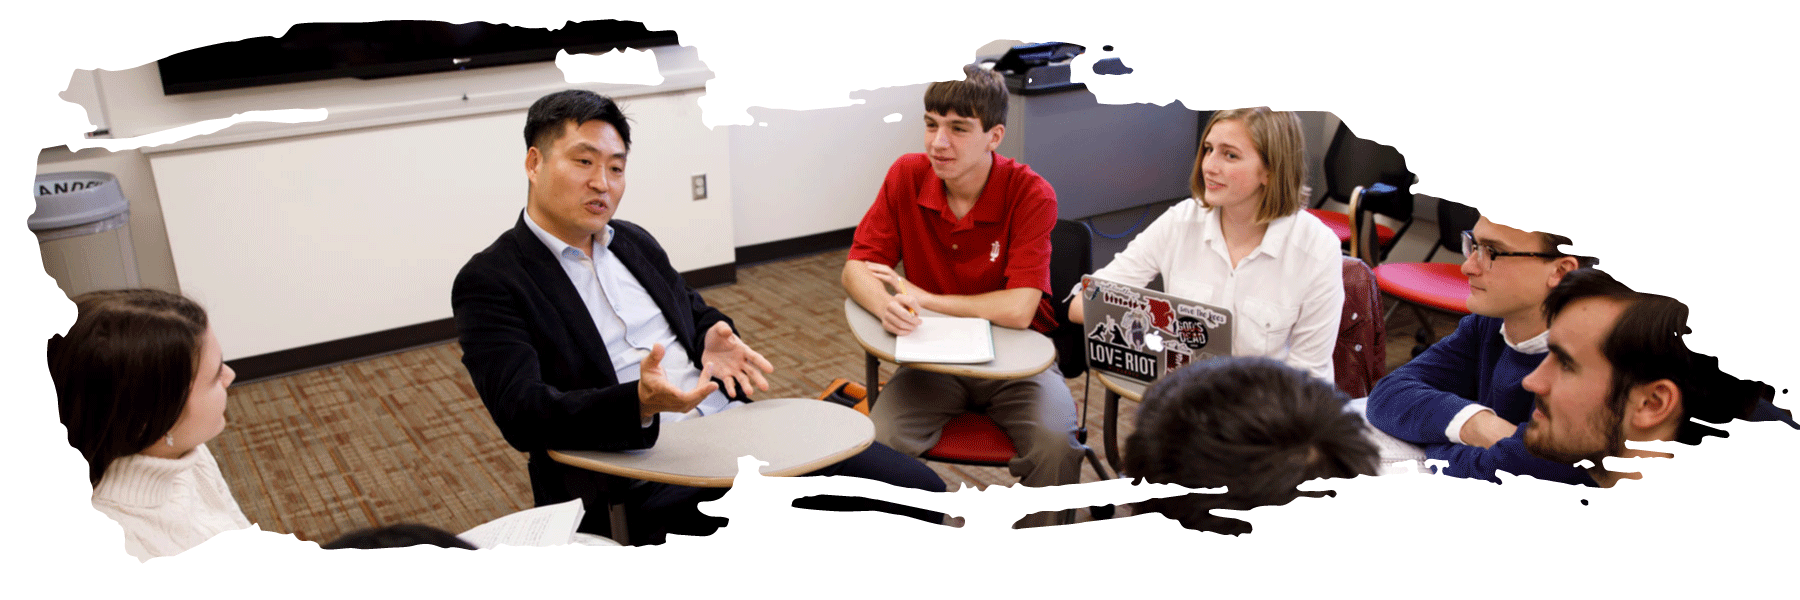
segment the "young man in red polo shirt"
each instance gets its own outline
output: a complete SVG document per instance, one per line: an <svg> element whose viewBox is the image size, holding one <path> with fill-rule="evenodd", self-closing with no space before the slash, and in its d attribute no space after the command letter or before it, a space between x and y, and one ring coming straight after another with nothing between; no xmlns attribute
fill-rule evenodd
<svg viewBox="0 0 1800 600"><path fill-rule="evenodd" d="M951 316L980 317L1002 326L1048 332L1057 324L1049 295L1050 235L1058 214L1052 186L1025 165L993 153L1004 137L1008 94L1000 74L970 64L964 67L966 80L933 83L925 94L925 153L904 155L892 165L875 201L858 226L841 281L855 302L879 317L887 331L906 336L921 323L915 313L924 308ZM1037 487L1077 482L1083 453L1075 435L1074 400L1055 365L1034 377L1012 380L986 380L925 372L901 366L884 388L872 413L878 441L915 457L937 444L944 423L969 409L981 410L1006 430L1017 451L1009 469L1024 485ZM1068 511L1030 515L1018 525L1035 526L1067 522ZM904 262L904 278L893 269Z"/></svg>

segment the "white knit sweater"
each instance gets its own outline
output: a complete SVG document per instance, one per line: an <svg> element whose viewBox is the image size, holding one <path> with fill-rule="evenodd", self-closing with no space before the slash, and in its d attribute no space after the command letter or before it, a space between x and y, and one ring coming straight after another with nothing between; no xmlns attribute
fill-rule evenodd
<svg viewBox="0 0 1800 600"><path fill-rule="evenodd" d="M123 527L126 551L141 560L177 554L209 539L222 531L252 527L233 498L210 451L202 444L179 459L165 459L136 454L115 459L105 472L92 497L93 506L119 523Z"/></svg>

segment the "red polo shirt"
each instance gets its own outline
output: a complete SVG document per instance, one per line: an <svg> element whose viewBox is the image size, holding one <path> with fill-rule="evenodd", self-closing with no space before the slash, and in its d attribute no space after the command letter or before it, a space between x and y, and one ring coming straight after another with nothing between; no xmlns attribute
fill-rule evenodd
<svg viewBox="0 0 1800 600"><path fill-rule="evenodd" d="M891 167L873 205L858 225L848 259L871 261L895 267L904 261L907 279L928 292L939 294L972 295L1014 288L1033 288L1049 294L1050 235L1056 220L1056 202L1053 188L1027 166L997 154L981 195L969 212L959 220L948 207L944 182L935 175L924 153L902 155ZM1053 306L1047 297L1041 301L1031 329L1046 333L1056 326Z"/></svg>

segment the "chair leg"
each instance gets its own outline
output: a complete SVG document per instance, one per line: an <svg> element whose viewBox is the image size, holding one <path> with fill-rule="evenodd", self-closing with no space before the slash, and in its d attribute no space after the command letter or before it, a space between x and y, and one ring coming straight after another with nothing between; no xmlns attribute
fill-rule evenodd
<svg viewBox="0 0 1800 600"><path fill-rule="evenodd" d="M610 520L612 539L623 546L630 544L628 530L625 505L621 503L609 503L608 508Z"/></svg>
<svg viewBox="0 0 1800 600"><path fill-rule="evenodd" d="M1420 340L1426 347L1436 342L1436 335L1429 322L1429 315L1421 308L1417 305L1413 304L1408 304L1411 308L1420 323L1420 331L1424 338Z"/></svg>
<svg viewBox="0 0 1800 600"><path fill-rule="evenodd" d="M865 352L865 384L866 396L869 406L872 410L879 393L879 373L880 361L874 354Z"/></svg>
<svg viewBox="0 0 1800 600"><path fill-rule="evenodd" d="M1115 478L1100 462L1095 451L1090 447L1084 445L1083 449L1085 454L1086 459L1101 480L1109 480Z"/></svg>
<svg viewBox="0 0 1800 600"><path fill-rule="evenodd" d="M1103 467L1093 449L1084 445L1083 449L1088 462L1100 479L1105 480L1116 478ZM1107 505L1089 506L1090 513L1095 520L1103 520L1112 518L1115 513L1115 505Z"/></svg>
<svg viewBox="0 0 1800 600"><path fill-rule="evenodd" d="M1112 468L1113 472L1123 476L1120 463L1117 439L1117 424L1119 408L1119 395L1108 388L1105 393L1105 404L1103 416L1104 424L1105 449L1107 454L1107 461Z"/></svg>

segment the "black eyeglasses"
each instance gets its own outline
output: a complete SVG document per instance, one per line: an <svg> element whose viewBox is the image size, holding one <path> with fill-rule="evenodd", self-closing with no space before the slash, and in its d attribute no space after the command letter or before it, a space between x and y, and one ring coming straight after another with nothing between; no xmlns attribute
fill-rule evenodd
<svg viewBox="0 0 1800 600"><path fill-rule="evenodd" d="M1506 252L1500 251L1490 244L1477 244L1470 230L1466 230L1461 233L1462 253L1466 256L1475 256L1483 270L1491 268L1494 259L1501 257L1536 257L1550 259L1559 258L1567 255L1559 253L1535 252Z"/></svg>

